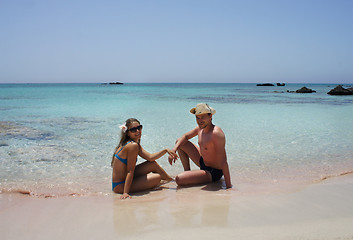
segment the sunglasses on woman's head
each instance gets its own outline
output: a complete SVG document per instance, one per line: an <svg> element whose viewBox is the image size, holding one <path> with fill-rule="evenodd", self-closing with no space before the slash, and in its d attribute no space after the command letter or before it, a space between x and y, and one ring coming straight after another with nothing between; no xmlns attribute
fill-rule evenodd
<svg viewBox="0 0 353 240"><path fill-rule="evenodd" d="M133 128L126 130L132 132L133 133L137 132L137 130L141 131L143 127L144 126L140 125L136 127L133 127Z"/></svg>

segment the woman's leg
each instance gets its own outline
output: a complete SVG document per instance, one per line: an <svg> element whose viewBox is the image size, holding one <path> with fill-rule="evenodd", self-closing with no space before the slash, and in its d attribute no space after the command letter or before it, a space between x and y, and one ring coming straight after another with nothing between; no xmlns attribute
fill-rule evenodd
<svg viewBox="0 0 353 240"><path fill-rule="evenodd" d="M151 173L149 174L148 174L140 176L134 178L132 184L130 191L133 192L138 192L148 190L153 188L159 185L161 180L161 176L159 174L155 173Z"/></svg>
<svg viewBox="0 0 353 240"><path fill-rule="evenodd" d="M168 180L168 181L172 180L172 179L157 162L153 161L153 162L146 161L136 166L134 174L134 177L131 188L131 192L137 192L146 190L151 189L159 185L161 180Z"/></svg>
<svg viewBox="0 0 353 240"><path fill-rule="evenodd" d="M142 163L137 165L135 169L134 176L135 178L141 176L146 175L149 173L158 173L161 177L162 180L166 180L168 181L172 180L172 179L158 163L154 161L152 162L146 161Z"/></svg>
<svg viewBox="0 0 353 240"><path fill-rule="evenodd" d="M161 176L159 174L155 173L150 173L148 174L143 175L135 177L134 178L132 184L130 188L130 192L136 192L148 190L153 188L159 185L161 180ZM125 183L121 183L123 184L120 184L114 188L114 192L122 194L124 190L124 187Z"/></svg>
<svg viewBox="0 0 353 240"><path fill-rule="evenodd" d="M190 169L190 163L189 158L198 166L200 166L199 162L201 157L199 149L196 145L189 141L186 142L186 143L179 147L178 152L179 156L184 168L184 171L189 171Z"/></svg>
<svg viewBox="0 0 353 240"><path fill-rule="evenodd" d="M146 161L137 165L135 168L134 174L134 178L130 189L131 192L137 192L146 190L151 189L159 185L161 180L165 180L170 181L173 179L164 171L164 169L160 167L158 163L154 161L152 162ZM124 184L120 184L113 190L118 193L123 193L124 189Z"/></svg>

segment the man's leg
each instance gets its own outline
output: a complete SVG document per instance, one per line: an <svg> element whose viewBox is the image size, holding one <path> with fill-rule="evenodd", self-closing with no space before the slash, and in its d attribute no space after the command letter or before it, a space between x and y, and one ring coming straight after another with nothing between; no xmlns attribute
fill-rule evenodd
<svg viewBox="0 0 353 240"><path fill-rule="evenodd" d="M189 159L191 158L194 163L198 166L200 167L200 162L199 164L200 158L200 153L199 149L196 145L189 141L186 142L186 143L179 147L181 148L178 149L178 153L184 169L184 171L189 171L190 169L190 163Z"/></svg>
<svg viewBox="0 0 353 240"><path fill-rule="evenodd" d="M185 145L180 146L179 151L178 149L179 156L181 160L185 171L181 173L176 176L176 183L180 186L187 186L201 184L208 183L212 181L212 177L210 173L206 171L202 170L194 170L190 171L190 163L189 159L191 158L194 163L199 167L200 167L200 159L201 157L199 149L196 145L189 141L184 144Z"/></svg>
<svg viewBox="0 0 353 240"><path fill-rule="evenodd" d="M207 171L203 170L193 170L191 171L185 171L177 175L175 181L176 179L176 183L180 186L189 186L201 184L204 184L212 182L212 178L211 174Z"/></svg>

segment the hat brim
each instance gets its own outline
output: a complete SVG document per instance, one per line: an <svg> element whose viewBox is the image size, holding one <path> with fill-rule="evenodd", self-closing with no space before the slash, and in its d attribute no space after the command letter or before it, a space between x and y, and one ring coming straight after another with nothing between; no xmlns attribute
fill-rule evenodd
<svg viewBox="0 0 353 240"><path fill-rule="evenodd" d="M196 112L196 108L195 107L191 109L190 108L190 113L193 114L197 113Z"/></svg>
<svg viewBox="0 0 353 240"><path fill-rule="evenodd" d="M211 112L204 112L196 113L196 108L195 107L191 109L190 108L190 113L194 115L208 114L211 113L213 116L216 112L216 110L211 107L209 107L211 111Z"/></svg>

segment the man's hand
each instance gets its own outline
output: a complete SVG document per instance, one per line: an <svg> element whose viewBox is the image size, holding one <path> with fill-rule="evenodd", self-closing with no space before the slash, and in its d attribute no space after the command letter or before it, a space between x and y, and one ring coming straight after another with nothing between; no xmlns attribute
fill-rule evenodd
<svg viewBox="0 0 353 240"><path fill-rule="evenodd" d="M168 160L171 166L178 158L178 156L176 152L172 150L168 149L167 149L169 156L168 155Z"/></svg>

